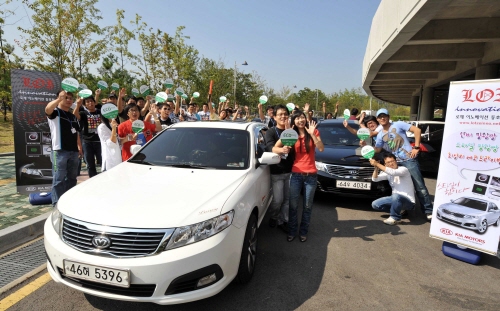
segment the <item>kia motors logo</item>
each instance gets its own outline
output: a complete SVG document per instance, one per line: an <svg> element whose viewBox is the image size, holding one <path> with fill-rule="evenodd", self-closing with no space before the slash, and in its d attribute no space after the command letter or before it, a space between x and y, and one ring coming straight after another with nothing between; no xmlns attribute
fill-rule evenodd
<svg viewBox="0 0 500 311"><path fill-rule="evenodd" d="M36 191L36 187L26 187L26 191Z"/></svg>
<svg viewBox="0 0 500 311"><path fill-rule="evenodd" d="M348 170L349 174L354 175L358 175L358 171L356 170L349 170L349 172Z"/></svg>
<svg viewBox="0 0 500 311"><path fill-rule="evenodd" d="M92 244L98 249L104 249L109 247L111 243L111 241L107 236L101 235L97 235L92 238Z"/></svg>
<svg viewBox="0 0 500 311"><path fill-rule="evenodd" d="M441 228L440 231L442 234L448 235L452 235L454 233L449 229L445 228Z"/></svg>

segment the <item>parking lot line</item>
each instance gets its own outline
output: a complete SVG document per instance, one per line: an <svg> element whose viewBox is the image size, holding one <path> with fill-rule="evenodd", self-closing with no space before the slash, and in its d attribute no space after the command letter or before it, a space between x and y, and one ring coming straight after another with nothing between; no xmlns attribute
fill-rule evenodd
<svg viewBox="0 0 500 311"><path fill-rule="evenodd" d="M0 301L0 311L6 310L15 304L35 291L44 285L51 280L50 274L46 273L41 276L35 280L8 296Z"/></svg>

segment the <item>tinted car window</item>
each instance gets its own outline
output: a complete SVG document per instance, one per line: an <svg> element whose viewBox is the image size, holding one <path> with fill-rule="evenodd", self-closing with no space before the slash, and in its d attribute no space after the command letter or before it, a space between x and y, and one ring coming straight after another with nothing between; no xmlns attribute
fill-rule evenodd
<svg viewBox="0 0 500 311"><path fill-rule="evenodd" d="M218 169L244 169L248 168L249 156L249 132L242 130L220 129L194 128L170 128L160 134L139 152L130 159L129 162L165 166L199 166Z"/></svg>
<svg viewBox="0 0 500 311"><path fill-rule="evenodd" d="M342 123L330 123L326 124L320 124L317 129L320 131L321 139L324 145L359 145L359 138L351 133L344 127ZM358 124L348 124L357 131L358 128Z"/></svg>
<svg viewBox="0 0 500 311"><path fill-rule="evenodd" d="M475 200L467 198L460 198L454 201L453 202L453 203L467 207L482 211L486 211L487 205L487 203L485 202Z"/></svg>

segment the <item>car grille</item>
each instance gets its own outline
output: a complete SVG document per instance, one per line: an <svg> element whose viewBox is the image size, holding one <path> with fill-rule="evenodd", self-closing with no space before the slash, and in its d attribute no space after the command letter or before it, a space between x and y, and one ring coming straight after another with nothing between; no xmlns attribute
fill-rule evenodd
<svg viewBox="0 0 500 311"><path fill-rule="evenodd" d="M443 212L446 214L452 215L458 218L464 218L465 215L464 214L456 213L450 211L446 209L443 209Z"/></svg>
<svg viewBox="0 0 500 311"><path fill-rule="evenodd" d="M374 169L373 167L367 167L345 166L339 165L325 164L329 174L337 177L349 179L364 180L371 180Z"/></svg>
<svg viewBox="0 0 500 311"><path fill-rule="evenodd" d="M102 292L105 292L118 295L133 297L151 297L155 291L156 285L154 284L132 284L127 288L121 287L84 280L68 277L64 273L62 269L58 267L59 273L63 279L69 280L73 282L78 284L84 288L86 288Z"/></svg>
<svg viewBox="0 0 500 311"><path fill-rule="evenodd" d="M135 257L151 255L157 252L160 246L164 246L174 229L134 229L104 226L87 223L64 217L62 233L62 238L65 243L79 250L86 252L92 252L97 255L120 257ZM98 235L103 235L109 238L111 242L109 247L103 249L99 249L94 246L92 242L93 237Z"/></svg>

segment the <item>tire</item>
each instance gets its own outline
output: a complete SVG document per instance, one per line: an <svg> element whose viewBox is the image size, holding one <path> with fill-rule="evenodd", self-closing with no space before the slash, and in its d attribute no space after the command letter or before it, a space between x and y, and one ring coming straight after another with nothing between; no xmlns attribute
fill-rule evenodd
<svg viewBox="0 0 500 311"><path fill-rule="evenodd" d="M497 227L500 226L500 218L497 219L497 220L493 225Z"/></svg>
<svg viewBox="0 0 500 311"><path fill-rule="evenodd" d="M488 225L487 221L485 220L486 219L482 220L480 225L477 230L477 231L479 234L483 234L487 231Z"/></svg>
<svg viewBox="0 0 500 311"><path fill-rule="evenodd" d="M257 218L255 214L252 214L249 219L247 225L244 238L238 272L236 279L240 284L244 284L248 283L251 279L254 273L257 253Z"/></svg>

